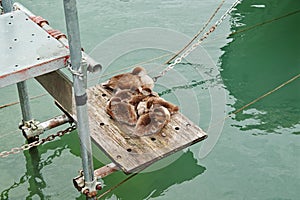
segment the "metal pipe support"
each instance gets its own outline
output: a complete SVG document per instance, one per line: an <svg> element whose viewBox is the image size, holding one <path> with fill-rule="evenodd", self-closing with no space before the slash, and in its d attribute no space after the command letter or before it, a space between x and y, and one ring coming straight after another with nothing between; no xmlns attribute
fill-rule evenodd
<svg viewBox="0 0 300 200"><path fill-rule="evenodd" d="M25 81L23 81L18 83L17 84L18 92L20 103L22 114L23 122L30 121L32 119L31 110L29 102L30 101L29 98L28 92L27 85Z"/></svg>
<svg viewBox="0 0 300 200"><path fill-rule="evenodd" d="M23 120L23 122L28 121L32 119L30 106L29 103L29 99L27 87L25 80L21 82L17 83L18 92L21 108ZM5 13L14 11L13 10L13 5L11 0L2 0L2 4L4 12Z"/></svg>
<svg viewBox="0 0 300 200"><path fill-rule="evenodd" d="M20 126L20 128L22 131L27 140L30 140L42 134L46 131L64 124L73 122L73 119L69 118L67 115L63 114L63 115L58 116L50 119L44 122L41 122L41 123L35 120L31 120L27 121Z"/></svg>
<svg viewBox="0 0 300 200"><path fill-rule="evenodd" d="M2 0L2 5L4 13L11 12L13 11L13 7L12 0Z"/></svg>
<svg viewBox="0 0 300 200"><path fill-rule="evenodd" d="M82 57L80 37L79 28L78 17L76 5L76 0L64 0L64 10L67 30L69 42L70 55L72 70L81 72L83 75L83 77L73 74L73 82L75 99L77 116L78 129L81 147L81 154L83 170L85 179L84 178L85 186L83 192L88 191L86 195L88 199L92 199L93 196L96 195L96 188L94 187L96 184L96 179L94 179L91 140L89 132L89 122L88 117L87 106L86 81L86 69L81 69L81 61Z"/></svg>

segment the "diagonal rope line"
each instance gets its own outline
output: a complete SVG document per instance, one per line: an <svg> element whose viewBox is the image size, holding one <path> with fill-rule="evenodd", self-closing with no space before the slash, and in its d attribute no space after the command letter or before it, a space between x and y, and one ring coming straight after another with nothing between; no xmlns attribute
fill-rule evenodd
<svg viewBox="0 0 300 200"><path fill-rule="evenodd" d="M163 55L152 58L149 59L135 64L131 65L127 67L121 68L123 69L116 70L112 72L107 73L92 79L88 80L88 82L93 81L97 79L105 77L109 75L124 71L128 69L131 69L135 67L136 66L146 64L159 59L172 55L172 53L165 53L167 54L163 54Z"/></svg>
<svg viewBox="0 0 300 200"><path fill-rule="evenodd" d="M179 51L167 61L163 64L168 64L174 60L172 59L174 59L185 50L194 42L205 29L215 16L222 6L224 4L225 0L222 0L222 2L220 4L211 16L206 23L202 28L202 29L198 31L198 32L186 46Z"/></svg>
<svg viewBox="0 0 300 200"><path fill-rule="evenodd" d="M259 97L255 99L249 103L245 105L233 112L226 116L224 120L232 116L233 115L238 113L255 103L268 96L282 88L295 80L300 77L300 74L298 74L287 81L285 82L273 89Z"/></svg>
<svg viewBox="0 0 300 200"><path fill-rule="evenodd" d="M98 200L100 199L107 194L111 192L120 186L124 183L131 179L135 176L139 174L137 173L135 173L131 175L117 184L112 187L108 190L103 193L97 197Z"/></svg>
<svg viewBox="0 0 300 200"><path fill-rule="evenodd" d="M216 122L208 127L207 130L216 126L220 124L220 123L224 123L225 120L240 112L244 110L250 106L263 99L275 92L287 85L294 81L300 77L300 72L299 74L293 77L287 81L283 83L275 88L269 91L264 94L253 100L247 104L232 112L228 114L222 119Z"/></svg>
<svg viewBox="0 0 300 200"><path fill-rule="evenodd" d="M294 11L278 17L272 19L256 24L252 26L250 26L246 28L233 32L230 34L229 35L229 36L239 33L243 32L256 28L256 27L265 25L270 23L281 19L292 15L296 14L300 12L300 8L299 10Z"/></svg>
<svg viewBox="0 0 300 200"><path fill-rule="evenodd" d="M300 77L300 72L299 74L293 77L287 81L285 82L273 89L259 97L255 99L249 103L240 108L233 112L229 114L222 120L221 120L213 125L214 126L210 126L210 128L215 126L222 122L223 122L231 116L231 115L236 114L240 112L253 104L268 96L282 88L290 83L294 81ZM99 199L101 198L107 194L111 192L126 182L131 179L139 173L134 173L136 174L133 174L128 177L112 187L108 190L103 193L96 198Z"/></svg>
<svg viewBox="0 0 300 200"><path fill-rule="evenodd" d="M4 104L0 106L0 110L4 108L12 106L20 103L20 101L15 101L17 102L13 102L6 104ZM48 93L44 93L44 94L37 95L32 97L30 97L30 100L36 99L44 96L48 95Z"/></svg>
<svg viewBox="0 0 300 200"><path fill-rule="evenodd" d="M172 55L172 53L168 53L160 56L149 59L139 63L134 64L124 68L108 73L102 75L92 79L88 80L88 82L113 74L124 71L128 69L131 69L138 65L146 64L164 57ZM273 19L268 20L261 23L256 24L252 26L230 33L229 36L243 32L245 32L260 26L262 26L270 23L284 18L295 14L300 13L300 10L296 10L296 11L291 12ZM224 37L222 36L218 38L216 38L213 40L218 39ZM162 65L158 67L161 67L165 65ZM158 68L157 66L156 69ZM150 70L153 71L155 70Z"/></svg>

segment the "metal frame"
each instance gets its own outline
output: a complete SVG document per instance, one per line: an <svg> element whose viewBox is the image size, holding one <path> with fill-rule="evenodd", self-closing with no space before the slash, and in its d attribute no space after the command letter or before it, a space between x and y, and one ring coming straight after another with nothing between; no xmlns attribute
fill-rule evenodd
<svg viewBox="0 0 300 200"><path fill-rule="evenodd" d="M95 196L97 191L101 188L101 184L96 179L100 177L94 177L93 162L92 158L91 141L89 131L89 126L87 110L87 106L86 83L86 79L87 71L93 72L97 72L101 70L101 65L93 60L93 59L83 52L81 51L81 47L77 11L76 4L76 0L64 0L64 6L67 30L69 41L64 37L57 38L63 45L69 48L70 54L71 66L70 70L73 75L73 84L77 116L77 126L79 134L81 147L81 153L84 178L84 185L81 189L81 192L85 194L89 199ZM37 17L23 6L19 3L15 3L14 6L15 9L23 11L28 17L32 18ZM54 30L47 23L41 23L40 25L45 31ZM32 133L32 126L28 130L29 135L39 134L39 129L33 131L36 133Z"/></svg>
<svg viewBox="0 0 300 200"><path fill-rule="evenodd" d="M31 116L31 111L29 103L29 99L27 87L25 80L21 82L17 83L17 85L19 97L21 108L22 113L23 121L28 121L32 119ZM2 0L2 4L4 13L12 12L13 10L13 5L11 0Z"/></svg>
<svg viewBox="0 0 300 200"><path fill-rule="evenodd" d="M78 15L77 13L76 0L63 0L66 23L67 30L69 41L70 56L73 76L73 82L75 99L77 116L78 130L80 139L81 149L81 153L82 163L84 175L84 187L82 188L82 192L87 195L88 199L92 199L97 193L97 185L99 185L96 178L94 178L93 160L92 153L90 133L89 126L89 119L87 109L86 77L87 71L87 66L81 64L82 58L80 37L79 30Z"/></svg>

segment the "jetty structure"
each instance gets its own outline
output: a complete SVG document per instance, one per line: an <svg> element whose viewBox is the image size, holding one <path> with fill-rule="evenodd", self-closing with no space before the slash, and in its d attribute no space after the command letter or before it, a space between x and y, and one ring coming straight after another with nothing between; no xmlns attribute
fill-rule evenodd
<svg viewBox="0 0 300 200"><path fill-rule="evenodd" d="M94 199L102 186L98 180L118 170L122 170L126 174L137 173L159 160L206 138L207 134L179 112L172 115L170 121L160 133L139 137L129 137L105 111L105 106L111 97L112 93L99 84L86 89L87 74L101 70L101 66L82 50L81 45L76 4L76 0L63 0L67 31L67 36L59 31L52 28L47 20L35 15L19 3L14 3L10 0L0 0L3 11L0 16L0 53L3 57L0 61L0 89L13 83L17 85L22 115L22 122L20 128L28 143L20 150L25 150L42 144L77 128L81 147L82 171L73 180L74 186L89 199ZM26 81L33 78L37 80L55 100L55 105L61 109L62 114L44 122L39 122L33 119L31 112L30 103ZM92 141L111 159L112 163L94 171L91 145ZM43 132L66 123L74 124L67 129L45 139L39 139ZM60 69L67 68L72 76L72 80ZM3 157L14 153L7 152Z"/></svg>

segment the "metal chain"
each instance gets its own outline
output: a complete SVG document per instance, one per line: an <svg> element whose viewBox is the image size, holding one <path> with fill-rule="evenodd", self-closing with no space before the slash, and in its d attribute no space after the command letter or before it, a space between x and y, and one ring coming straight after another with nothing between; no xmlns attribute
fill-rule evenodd
<svg viewBox="0 0 300 200"><path fill-rule="evenodd" d="M35 141L31 143L22 145L21 147L17 147L13 148L9 151L4 151L0 152L0 157L3 158L4 158L12 154L17 154L23 151L28 150L33 147L36 147L46 142L52 141L57 137L61 137L68 133L69 133L76 129L76 125L75 124L71 126L65 129L66 130L58 131L57 133L49 135L48 137L41 139L37 141Z"/></svg>
<svg viewBox="0 0 300 200"><path fill-rule="evenodd" d="M241 0L237 0L221 17L204 35L195 43L188 49L179 57L172 63L167 66L164 70L159 73L159 75L153 78L153 79L155 83L158 79L159 78L163 77L166 73L175 67L175 65L181 63L184 58L185 58L200 45L203 41L205 39L220 25L229 14L240 1Z"/></svg>

